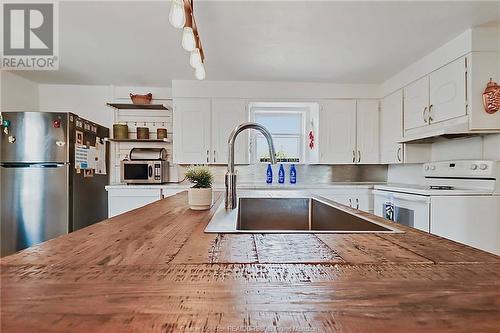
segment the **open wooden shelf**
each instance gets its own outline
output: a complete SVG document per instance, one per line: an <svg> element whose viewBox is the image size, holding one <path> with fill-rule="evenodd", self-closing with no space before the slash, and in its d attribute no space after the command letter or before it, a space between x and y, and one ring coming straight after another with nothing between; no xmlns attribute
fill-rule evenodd
<svg viewBox="0 0 500 333"><path fill-rule="evenodd" d="M104 140L112 142L140 142L159 143L163 142L166 143L171 143L171 139L165 138L167 139L119 139L107 138Z"/></svg>
<svg viewBox="0 0 500 333"><path fill-rule="evenodd" d="M131 109L137 110L141 110L139 109L146 110L169 110L167 106L163 104L146 104L142 105L125 103L106 103L108 107L109 106L116 109L126 109L133 110Z"/></svg>

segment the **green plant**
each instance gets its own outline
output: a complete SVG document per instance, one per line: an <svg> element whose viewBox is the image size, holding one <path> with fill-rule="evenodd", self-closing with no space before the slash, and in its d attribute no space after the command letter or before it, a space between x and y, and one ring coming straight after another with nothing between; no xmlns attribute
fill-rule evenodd
<svg viewBox="0 0 500 333"><path fill-rule="evenodd" d="M201 166L197 166L195 167L191 167L187 170L185 175L188 180L194 184L193 188L211 188L213 180L213 175L207 167Z"/></svg>

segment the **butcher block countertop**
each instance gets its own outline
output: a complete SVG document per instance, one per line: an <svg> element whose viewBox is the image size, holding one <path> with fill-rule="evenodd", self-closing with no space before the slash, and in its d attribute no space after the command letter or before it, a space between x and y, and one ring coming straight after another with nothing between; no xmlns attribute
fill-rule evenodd
<svg viewBox="0 0 500 333"><path fill-rule="evenodd" d="M500 332L500 257L398 225L406 233L398 234L205 234L204 230L221 199L220 193L216 194L217 203L211 211L194 212L188 209L186 191L176 195L1 259L1 332L343 332Z"/></svg>

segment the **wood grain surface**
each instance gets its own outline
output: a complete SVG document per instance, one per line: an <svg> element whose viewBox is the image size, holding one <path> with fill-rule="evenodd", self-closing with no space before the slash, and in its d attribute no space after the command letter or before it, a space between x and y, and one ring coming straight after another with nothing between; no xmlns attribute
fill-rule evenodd
<svg viewBox="0 0 500 333"><path fill-rule="evenodd" d="M1 332L344 332L500 332L500 257L415 230L398 226L405 234L204 234L204 229L222 198L216 194L217 202L211 211L197 212L187 209L185 192L1 259Z"/></svg>

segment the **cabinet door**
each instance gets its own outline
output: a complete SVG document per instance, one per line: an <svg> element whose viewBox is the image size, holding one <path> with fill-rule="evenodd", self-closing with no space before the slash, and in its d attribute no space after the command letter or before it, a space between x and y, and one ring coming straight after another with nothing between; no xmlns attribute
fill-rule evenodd
<svg viewBox="0 0 500 333"><path fill-rule="evenodd" d="M403 144L397 142L402 139L403 121L402 123L403 115L403 91L399 90L383 99L380 115L380 162L384 164L388 164L403 163Z"/></svg>
<svg viewBox="0 0 500 333"><path fill-rule="evenodd" d="M438 122L466 115L466 77L465 58L461 58L441 68L430 74L430 123Z"/></svg>
<svg viewBox="0 0 500 333"><path fill-rule="evenodd" d="M108 216L109 218L129 211L146 205L161 199L162 198L161 193L162 193L161 189L129 189L108 189Z"/></svg>
<svg viewBox="0 0 500 333"><path fill-rule="evenodd" d="M354 208L356 208L362 211L369 212L373 213L374 207L374 199L373 194L368 193L364 192L365 193L360 193L356 194L353 200L353 204Z"/></svg>
<svg viewBox="0 0 500 333"><path fill-rule="evenodd" d="M429 77L425 76L404 88L404 129L407 130L420 127L427 125L428 110L429 102Z"/></svg>
<svg viewBox="0 0 500 333"><path fill-rule="evenodd" d="M192 98L182 98L174 100L173 125L173 134L174 132L173 147L174 152L173 159L174 163L185 164L203 164L209 162L210 142L210 129L211 125L210 120L211 118L210 99Z"/></svg>
<svg viewBox="0 0 500 333"><path fill-rule="evenodd" d="M244 122L248 121L248 117L245 100L241 99L212 99L212 138L211 163L222 164L227 164L228 160L228 139L229 135L235 127ZM235 147L235 162L238 164L248 164L248 146L249 131L244 131L239 134L236 140Z"/></svg>
<svg viewBox="0 0 500 333"><path fill-rule="evenodd" d="M379 100L361 100L357 102L357 122L356 137L357 153L356 162L362 164L374 164L379 163Z"/></svg>
<svg viewBox="0 0 500 333"><path fill-rule="evenodd" d="M329 100L323 101L319 119L320 137L319 143L320 159L320 163L341 163L350 164L355 163L356 139L356 100Z"/></svg>

